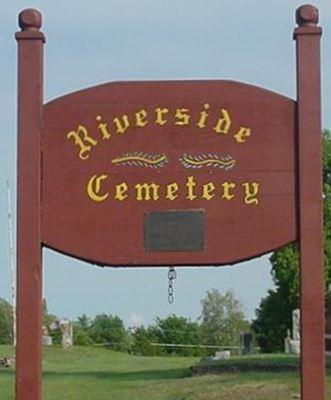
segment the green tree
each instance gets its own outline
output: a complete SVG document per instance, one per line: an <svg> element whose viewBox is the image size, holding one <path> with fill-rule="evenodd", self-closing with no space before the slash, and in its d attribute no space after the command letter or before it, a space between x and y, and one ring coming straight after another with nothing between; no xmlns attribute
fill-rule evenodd
<svg viewBox="0 0 331 400"><path fill-rule="evenodd" d="M151 344L157 342L157 338L154 326L145 327L141 326L142 327L135 328L132 333L132 351L134 354L148 356L158 356L163 354L163 350L162 347L154 346Z"/></svg>
<svg viewBox="0 0 331 400"><path fill-rule="evenodd" d="M87 332L90 329L91 325L91 319L84 313L83 315L77 318L77 325L83 330Z"/></svg>
<svg viewBox="0 0 331 400"><path fill-rule="evenodd" d="M284 339L292 325L292 310L299 307L300 302L299 251L298 244L291 244L273 253L270 259L272 267L272 277L275 285L275 289L268 292L266 298L262 299L259 307L256 311L256 318L252 326L259 344L263 351L267 352L284 350ZM331 295L329 288L331 280L331 138L330 131L323 131L323 201L324 223L324 246L325 286L327 295Z"/></svg>
<svg viewBox="0 0 331 400"><path fill-rule="evenodd" d="M207 292L206 297L201 302L202 307L201 322L201 334L203 343L207 345L230 346L237 346L239 342L239 337L240 333L249 330L249 324L245 319L242 304L236 299L232 290L227 291L223 296L217 289L213 289Z"/></svg>
<svg viewBox="0 0 331 400"><path fill-rule="evenodd" d="M12 306L4 299L0 298L0 344L11 344L13 340L13 329L12 322L13 324L12 313Z"/></svg>
<svg viewBox="0 0 331 400"><path fill-rule="evenodd" d="M74 343L75 345L84 346L89 346L93 344L93 340L90 336L91 322L90 318L85 314L84 314L76 319L78 320L74 322L74 327L73 331L74 335Z"/></svg>
<svg viewBox="0 0 331 400"><path fill-rule="evenodd" d="M256 318L252 324L252 328L255 334L256 339L263 352L278 352L284 350L284 340L287 335L287 330L292 327L292 311L299 307L300 299L299 292L300 288L299 277L299 253L297 244L293 244L287 246L271 255L270 260L272 267L271 273L275 286L275 290L269 290L267 296L261 300L259 307L256 311Z"/></svg>
<svg viewBox="0 0 331 400"><path fill-rule="evenodd" d="M89 332L90 337L94 343L103 344L107 344L113 348L118 350L125 351L129 350L129 337L127 333L122 320L118 316L114 316L105 314L98 314L93 320L90 327Z"/></svg>
<svg viewBox="0 0 331 400"><path fill-rule="evenodd" d="M287 329L291 326L291 314L292 308L289 312L289 308L290 308L282 296L279 291L269 290L267 296L261 300L260 306L256 311L256 318L252 325L252 329L255 335L256 340L263 352L279 352L284 350L284 340L286 336Z"/></svg>
<svg viewBox="0 0 331 400"><path fill-rule="evenodd" d="M177 316L173 314L165 318L156 318L155 327L155 335L158 343L184 345L198 345L200 341L199 334L199 324L186 318L181 316ZM201 353L201 350L197 348L173 347L164 347L164 352L168 354L189 355L197 355Z"/></svg>

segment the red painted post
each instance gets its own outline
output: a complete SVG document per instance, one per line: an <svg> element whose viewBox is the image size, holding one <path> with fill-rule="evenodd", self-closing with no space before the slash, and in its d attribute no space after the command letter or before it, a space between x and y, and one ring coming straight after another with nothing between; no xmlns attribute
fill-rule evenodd
<svg viewBox="0 0 331 400"><path fill-rule="evenodd" d="M318 20L318 10L310 5L305 5L298 8L296 12L296 19L298 26L293 33L296 41L297 69L298 143L299 149L298 165L299 181L300 244L301 262L301 400L323 400L325 396L325 351L324 334L325 330L324 311L323 249L322 185L321 136L320 71L320 38L323 30L317 26Z"/></svg>
<svg viewBox="0 0 331 400"><path fill-rule="evenodd" d="M38 11L31 9L26 9L19 14L19 25L22 30L15 35L18 45L18 161L17 196L18 200L17 211L17 342L16 355L17 359L16 368L16 400L40 400L42 396L41 388L42 374L42 273L40 223L40 194L41 172L41 142L40 133L43 99L43 47L45 40L43 33L39 31L41 24L41 15Z"/></svg>

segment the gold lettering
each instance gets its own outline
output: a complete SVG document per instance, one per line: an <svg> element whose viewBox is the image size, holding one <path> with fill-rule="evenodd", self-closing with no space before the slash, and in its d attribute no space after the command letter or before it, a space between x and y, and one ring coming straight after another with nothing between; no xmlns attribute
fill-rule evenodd
<svg viewBox="0 0 331 400"><path fill-rule="evenodd" d="M246 204L257 204L260 202L259 201L256 197L259 191L259 188L260 184L256 182L248 183L250 182L245 182L244 181L243 186L245 190L245 195L244 200Z"/></svg>
<svg viewBox="0 0 331 400"><path fill-rule="evenodd" d="M188 109L182 108L176 110L175 117L176 118L179 120L175 122L175 125L183 126L189 124L190 117L189 112L190 110Z"/></svg>
<svg viewBox="0 0 331 400"><path fill-rule="evenodd" d="M142 109L135 113L136 122L136 126L141 127L145 127L148 122L146 121L147 113L145 109Z"/></svg>
<svg viewBox="0 0 331 400"><path fill-rule="evenodd" d="M172 201L176 199L178 196L179 185L175 182L174 183L168 184L167 187L167 191L166 198Z"/></svg>
<svg viewBox="0 0 331 400"><path fill-rule="evenodd" d="M188 176L186 182L186 199L191 201L197 199L198 195L203 199L209 201L216 197L216 187L215 183L211 181L200 185L201 189L201 194L196 192L197 183L194 176ZM86 191L89 198L95 202L103 202L109 197L110 192L103 188L103 182L109 178L109 174L95 174L87 181ZM156 201L160 199L160 185L154 182L148 183L147 182L141 183L137 182L134 187L135 189L135 199L138 201ZM243 193L243 202L248 205L255 204L259 204L260 183L247 181L242 183ZM231 181L220 182L220 198L230 202L236 195L235 190L237 184ZM130 196L130 189L127 182L121 182L114 185L114 199L123 202ZM167 200L174 201L180 196L181 185L176 182L172 182L165 185L165 197ZM164 193L162 188L162 195Z"/></svg>
<svg viewBox="0 0 331 400"><path fill-rule="evenodd" d="M110 139L111 135L108 130L107 127L107 123L101 122L102 120L102 118L99 114L96 118L97 121L101 123L98 125L98 129L100 130L103 139Z"/></svg>
<svg viewBox="0 0 331 400"><path fill-rule="evenodd" d="M187 197L185 197L189 200L193 200L197 197L194 193L194 188L196 185L195 181L193 176L189 176L191 177L188 177L186 185L188 190Z"/></svg>
<svg viewBox="0 0 331 400"><path fill-rule="evenodd" d="M139 201L145 200L146 201L153 200L155 201L159 199L158 191L159 187L160 186L154 183L149 184L146 183L142 184L137 184L135 185L136 191L136 199ZM152 196L151 194L152 191Z"/></svg>
<svg viewBox="0 0 331 400"><path fill-rule="evenodd" d="M230 192L230 191L236 187L236 184L232 182L225 182L221 185L223 190L222 199L231 200L234 196L234 194Z"/></svg>
<svg viewBox="0 0 331 400"><path fill-rule="evenodd" d="M200 112L200 117L198 122L197 125L199 128L203 128L206 127L206 122L209 115L210 114L206 111L210 109L210 107L209 103L205 103L204 106L204 110Z"/></svg>
<svg viewBox="0 0 331 400"><path fill-rule="evenodd" d="M155 110L156 114L156 118L155 123L162 126L167 123L167 119L164 119L163 116L169 112L169 109L165 108L158 108L156 109Z"/></svg>
<svg viewBox="0 0 331 400"><path fill-rule="evenodd" d="M212 193L215 189L215 185L211 182L207 182L209 183L203 185L203 191L202 198L207 199L205 200L210 200L216 195Z"/></svg>
<svg viewBox="0 0 331 400"><path fill-rule="evenodd" d="M250 128L240 127L240 128L236 134L234 136L237 142L238 143L242 143L246 142L246 140L251 134L251 130Z"/></svg>
<svg viewBox="0 0 331 400"><path fill-rule="evenodd" d="M128 185L124 182L120 183L122 184L117 184L115 190L115 199L119 200L120 201L124 201L128 196L128 194L126 193L128 189Z"/></svg>
<svg viewBox="0 0 331 400"><path fill-rule="evenodd" d="M115 123L117 130L116 132L122 134L126 131L129 126L129 120L127 115L123 115L121 119L119 118L114 118L113 122Z"/></svg>
<svg viewBox="0 0 331 400"><path fill-rule="evenodd" d="M223 109L221 109L220 112L221 115L218 120L214 128L213 129L216 133L220 133L227 134L231 126L231 121L230 116L227 110Z"/></svg>
<svg viewBox="0 0 331 400"><path fill-rule="evenodd" d="M101 202L105 200L109 195L109 193L101 194L100 193L101 186L101 182L108 178L108 175L104 174L100 175L93 175L88 182L87 187L87 193L91 200L95 201L96 202Z"/></svg>
<svg viewBox="0 0 331 400"><path fill-rule="evenodd" d="M76 144L79 148L79 157L83 160L87 160L85 159L89 158L89 153L91 149L91 146L96 146L98 142L88 135L88 131L86 127L82 125L78 125L77 129L76 131L72 131L67 134L67 139L73 138L74 140L75 146Z"/></svg>

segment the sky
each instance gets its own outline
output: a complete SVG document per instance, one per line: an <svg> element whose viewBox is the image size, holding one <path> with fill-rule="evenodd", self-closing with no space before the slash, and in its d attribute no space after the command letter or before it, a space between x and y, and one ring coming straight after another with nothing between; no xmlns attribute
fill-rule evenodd
<svg viewBox="0 0 331 400"><path fill-rule="evenodd" d="M3 0L0 15L0 44L1 50L0 73L0 110L2 130L1 135L0 177L0 296L10 301L11 288L6 180L11 182L12 212L15 217L16 155L16 103L17 47L13 33L18 30L17 15L23 8L36 8L43 13L43 31L46 35L45 62L45 102L67 93L109 81L126 80L225 79L244 81L295 98L295 49L292 35L295 24L294 11L303 2L291 0L183 0L179 1L149 0L52 0L34 1ZM175 283L175 302L170 305L167 301L167 268L102 269L64 256L45 249L43 253L44 277L44 296L47 300L49 311L61 317L74 318L84 313L91 316L104 312L119 315L128 326L152 323L156 316L164 317L173 313L196 319L201 313L200 301L208 290L215 288L223 292L232 288L237 298L243 303L246 317L252 319L261 299L273 285L270 272L269 255L231 267L214 267L178 268L178 277ZM330 102L331 86L331 11L329 1L323 0L312 3L320 9L320 24L323 28L322 47L322 76L323 128L331 128Z"/></svg>

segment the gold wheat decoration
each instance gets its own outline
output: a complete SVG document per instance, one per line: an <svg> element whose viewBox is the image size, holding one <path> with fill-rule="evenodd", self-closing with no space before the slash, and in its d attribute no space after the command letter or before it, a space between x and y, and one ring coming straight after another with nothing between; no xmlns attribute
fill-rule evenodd
<svg viewBox="0 0 331 400"><path fill-rule="evenodd" d="M142 152L133 152L131 153L125 153L112 160L112 164L117 164L133 166L142 166L150 168L160 168L164 166L169 162L169 158L164 154L153 154Z"/></svg>
<svg viewBox="0 0 331 400"><path fill-rule="evenodd" d="M211 153L195 155L191 155L184 153L180 159L181 164L186 168L199 169L203 167L212 167L227 170L231 169L236 165L236 160L232 156L228 155L220 156L222 155Z"/></svg>

